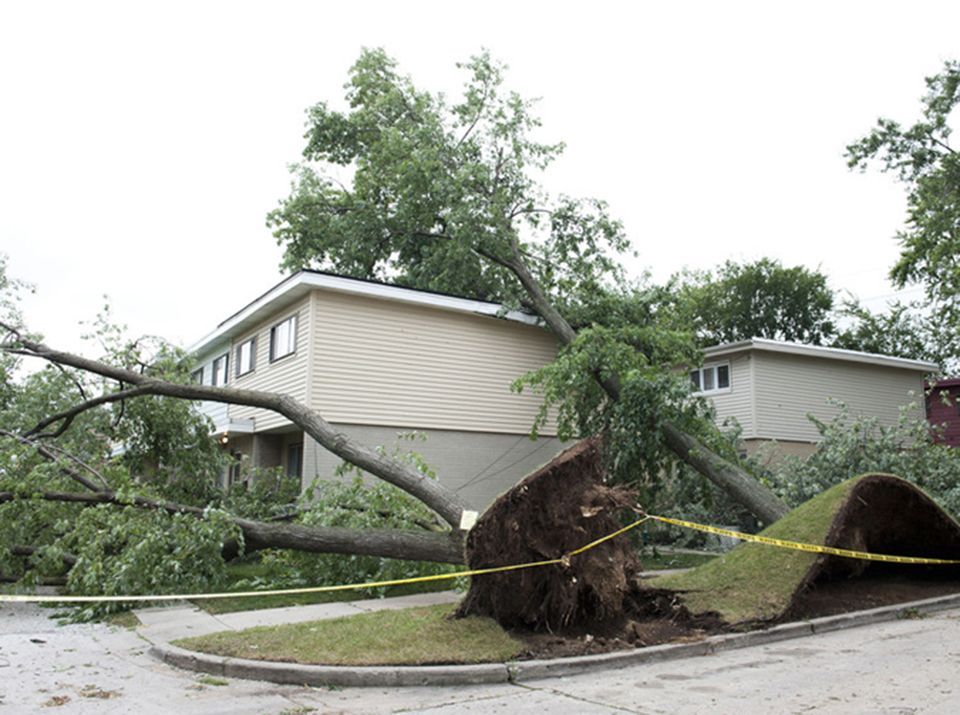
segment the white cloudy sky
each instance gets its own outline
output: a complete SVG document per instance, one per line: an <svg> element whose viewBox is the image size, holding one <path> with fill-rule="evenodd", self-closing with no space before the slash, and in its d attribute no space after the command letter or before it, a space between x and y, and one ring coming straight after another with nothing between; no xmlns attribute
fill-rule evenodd
<svg viewBox="0 0 960 715"><path fill-rule="evenodd" d="M835 287L850 290L877 308L894 292L884 276L898 253L893 235L904 219L903 191L889 176L848 172L842 157L844 146L868 130L879 114L911 122L917 115L923 79L960 54L960 2L676 2L672 3L454 2L166 2L4 2L0 11L0 251L8 255L10 273L36 283L39 293L27 303L28 323L55 344L78 348L79 321L93 317L107 293L118 316L136 333L159 334L188 345L278 280L280 253L263 220L290 186L286 166L300 156L305 108L321 99L338 100L347 70L362 46L384 46L422 87L454 93L461 82L454 64L484 46L510 65L508 83L525 95L540 96L546 137L566 140L569 150L547 177L550 190L606 198L625 224L641 256L632 269L662 279L684 266L699 268L766 255L826 271Z"/></svg>

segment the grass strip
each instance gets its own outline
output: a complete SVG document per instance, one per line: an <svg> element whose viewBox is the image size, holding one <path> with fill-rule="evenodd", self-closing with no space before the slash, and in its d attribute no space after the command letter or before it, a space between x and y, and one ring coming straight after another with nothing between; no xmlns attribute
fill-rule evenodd
<svg viewBox="0 0 960 715"><path fill-rule="evenodd" d="M511 637L492 619L477 617L452 619L453 606L440 605L397 610L387 610L332 619L269 627L259 627L237 632L231 631L179 640L174 644L187 649L221 656L273 661L352 666L377 665L398 665L463 664L504 661L513 658L523 649L523 645Z"/></svg>
<svg viewBox="0 0 960 715"><path fill-rule="evenodd" d="M442 581L410 584L374 589L364 589L269 596L260 596L214 599L199 599L193 602L195 606L213 615L243 611L320 604L386 597L406 596L421 593L450 590L457 581ZM271 579L283 575L274 567L258 562L228 564L226 591L267 589L272 588ZM250 585L251 579L257 579L264 584L255 588Z"/></svg>

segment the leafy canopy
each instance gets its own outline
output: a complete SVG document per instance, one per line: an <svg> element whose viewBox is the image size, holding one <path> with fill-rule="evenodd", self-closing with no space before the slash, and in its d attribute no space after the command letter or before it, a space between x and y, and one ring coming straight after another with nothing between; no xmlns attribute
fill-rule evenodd
<svg viewBox="0 0 960 715"><path fill-rule="evenodd" d="M922 99L922 117L910 127L904 127L894 120L881 118L870 133L847 147L848 166L864 170L873 161L879 162L882 171L894 173L907 189L907 219L905 228L897 234L902 248L901 256L891 272L892 280L901 287L909 283L920 283L955 338L960 317L960 154L950 145L951 123L956 121L955 110L960 99L960 61L947 61L940 73L926 79L927 92Z"/></svg>
<svg viewBox="0 0 960 715"><path fill-rule="evenodd" d="M561 348L557 361L517 382L516 389L535 388L544 395L544 410L533 431L542 426L551 408L559 415L560 434L568 439L604 431L617 443L616 472L634 480L639 472L656 473L667 454L658 429L666 421L702 424L696 405L688 401L689 383L671 367L697 359L688 329L666 330L657 321L658 290L626 282L618 257L630 247L619 222L609 216L603 201L549 196L538 180L564 147L537 139L540 122L532 112L532 103L503 88L503 68L484 51L460 67L468 74L461 99L450 105L444 97L418 90L382 50L365 50L350 72L344 112L320 102L309 110L303 163L294 168L296 179L292 193L267 219L285 250L285 268L317 267L348 275L519 306L545 310L515 266L522 263L546 301L579 331L575 340ZM596 380L597 375L617 382L621 398L614 402ZM637 433L650 436L637 449Z"/></svg>
<svg viewBox="0 0 960 715"><path fill-rule="evenodd" d="M675 320L693 329L701 345L705 346L754 338L763 338L817 344L826 342L835 330L830 315L835 301L824 274L801 266L787 268L775 259L763 258L751 263L727 262L715 272L691 273L674 277Z"/></svg>
<svg viewBox="0 0 960 715"><path fill-rule="evenodd" d="M629 248L620 223L609 216L604 203L593 199L550 198L536 179L560 154L564 145L535 139L541 121L531 112L533 103L503 88L503 67L484 52L459 66L468 74L462 97L451 105L443 96L418 90L382 49L365 50L353 66L345 86L347 110L338 111L322 101L309 109L303 162L295 166L293 191L267 218L279 243L285 247L283 267L293 270L308 267L516 306L522 302L524 292L500 262L518 248L543 288L556 301L566 300L616 282L622 274L614 256Z"/></svg>

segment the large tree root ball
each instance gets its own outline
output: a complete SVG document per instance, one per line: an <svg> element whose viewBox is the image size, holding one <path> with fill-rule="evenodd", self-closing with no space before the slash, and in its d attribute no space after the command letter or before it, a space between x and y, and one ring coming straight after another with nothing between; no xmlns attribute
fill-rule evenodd
<svg viewBox="0 0 960 715"><path fill-rule="evenodd" d="M604 485L600 441L593 437L570 448L499 497L482 516L466 538L466 560L471 570L558 558L623 526L617 515L635 504L635 494L628 490ZM617 617L622 613L627 595L636 589L640 564L627 536L619 536L570 559L568 563L473 577L468 593L458 609L458 615L485 615L493 618L505 627L556 631L586 623Z"/></svg>

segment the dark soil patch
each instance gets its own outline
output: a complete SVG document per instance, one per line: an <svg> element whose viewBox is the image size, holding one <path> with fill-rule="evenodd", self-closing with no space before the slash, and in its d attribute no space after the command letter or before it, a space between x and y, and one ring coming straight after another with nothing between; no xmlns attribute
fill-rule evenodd
<svg viewBox="0 0 960 715"><path fill-rule="evenodd" d="M893 568L871 568L855 578L825 579L817 582L796 597L791 607L782 618L781 622L787 622L874 608L960 593L960 581L955 574L937 574L934 570L924 573L916 571L917 566L912 573L904 566Z"/></svg>
<svg viewBox="0 0 960 715"><path fill-rule="evenodd" d="M525 643L527 648L518 659L555 658L595 654L627 649L648 647L667 643L694 642L713 634L729 631L728 627L714 614L692 615L679 601L673 592L659 589L643 588L628 597L624 612L614 618L591 622L582 622L572 627L565 628L562 633L554 633L515 629L510 634Z"/></svg>

